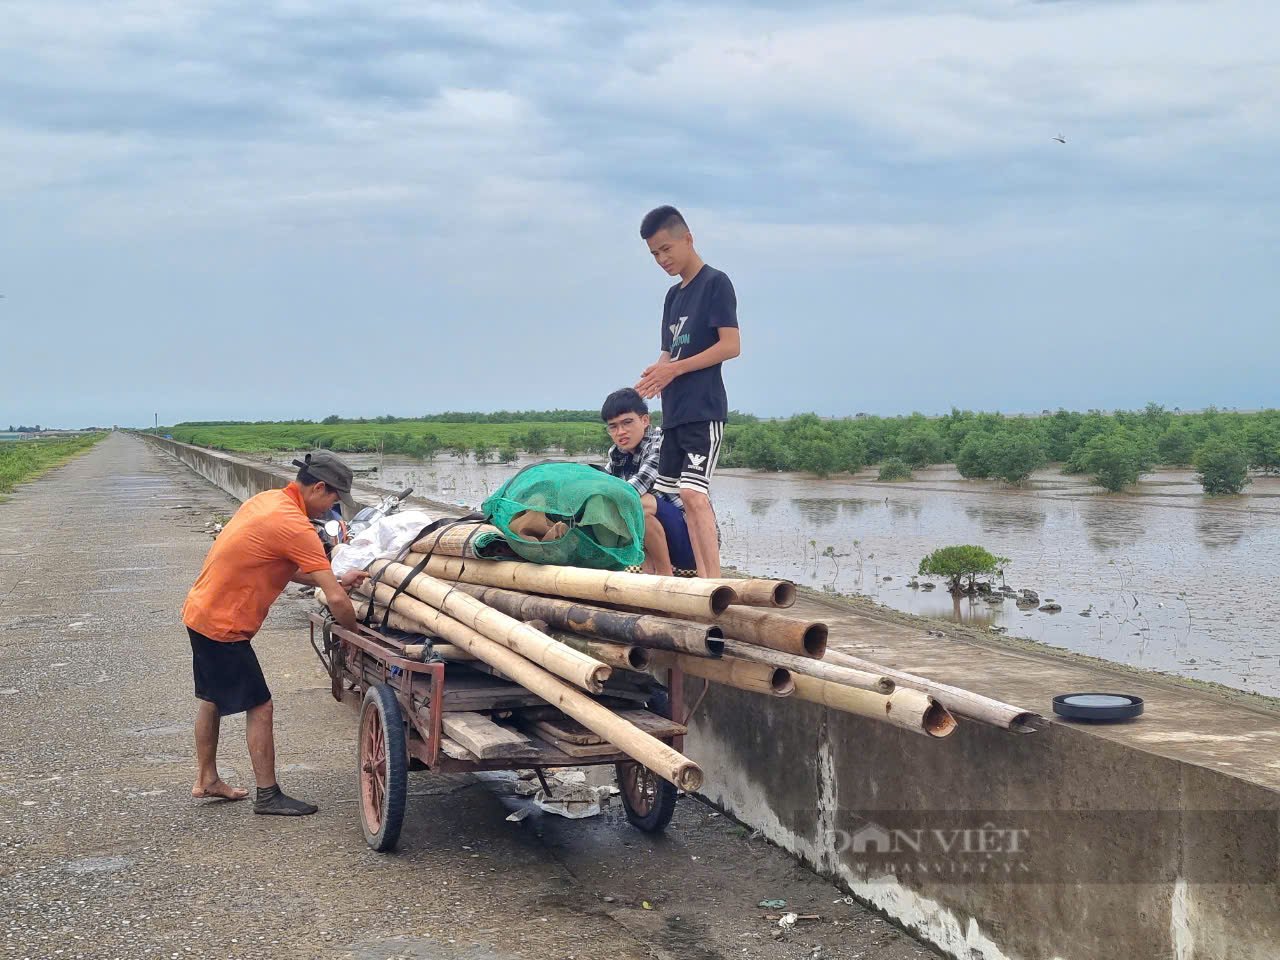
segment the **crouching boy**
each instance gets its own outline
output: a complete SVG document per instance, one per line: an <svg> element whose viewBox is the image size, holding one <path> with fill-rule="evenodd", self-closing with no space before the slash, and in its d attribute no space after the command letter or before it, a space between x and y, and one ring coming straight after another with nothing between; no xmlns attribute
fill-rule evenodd
<svg viewBox="0 0 1280 960"><path fill-rule="evenodd" d="M656 493L653 488L658 475L662 430L651 424L647 403L634 388L624 388L611 393L603 404L601 415L613 442L606 469L611 475L627 481L640 495L645 517L645 572L668 576L677 574L692 575L696 567L682 505L677 497Z"/></svg>

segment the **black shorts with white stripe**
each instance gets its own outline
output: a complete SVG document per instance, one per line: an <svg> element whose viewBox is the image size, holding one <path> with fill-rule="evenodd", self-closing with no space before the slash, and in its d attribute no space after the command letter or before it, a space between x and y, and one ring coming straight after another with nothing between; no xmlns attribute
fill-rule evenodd
<svg viewBox="0 0 1280 960"><path fill-rule="evenodd" d="M654 491L671 494L685 489L709 494L710 482L717 465L723 438L724 423L720 421L700 421L663 429L662 444L659 457L659 474L654 485Z"/></svg>

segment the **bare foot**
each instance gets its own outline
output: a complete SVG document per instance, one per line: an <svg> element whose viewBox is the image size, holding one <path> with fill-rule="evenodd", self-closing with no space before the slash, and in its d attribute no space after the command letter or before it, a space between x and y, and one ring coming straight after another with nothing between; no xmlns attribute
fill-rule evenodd
<svg viewBox="0 0 1280 960"><path fill-rule="evenodd" d="M192 798L215 798L233 801L245 799L248 794L247 789L239 787L232 787L223 780L219 779L208 785L195 784L192 789Z"/></svg>

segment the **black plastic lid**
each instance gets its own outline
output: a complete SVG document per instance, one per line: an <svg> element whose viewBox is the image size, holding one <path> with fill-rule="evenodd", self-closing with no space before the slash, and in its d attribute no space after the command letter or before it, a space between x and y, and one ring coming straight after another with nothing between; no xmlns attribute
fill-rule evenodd
<svg viewBox="0 0 1280 960"><path fill-rule="evenodd" d="M1053 709L1055 714L1069 719L1099 721L1111 721L1131 719L1142 715L1144 708L1144 700L1134 695L1099 692L1086 692L1065 694L1056 696L1053 701Z"/></svg>

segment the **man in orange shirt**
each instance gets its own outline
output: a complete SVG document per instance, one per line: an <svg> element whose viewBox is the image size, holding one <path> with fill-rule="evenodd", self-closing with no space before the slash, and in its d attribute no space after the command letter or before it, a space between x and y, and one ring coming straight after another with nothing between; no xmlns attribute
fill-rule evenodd
<svg viewBox="0 0 1280 960"><path fill-rule="evenodd" d="M197 777L191 795L238 800L247 797L247 790L226 784L217 774L216 756L221 716L246 712L247 743L257 786L254 813L295 816L316 813L317 807L285 795L276 783L272 697L250 642L258 631L270 607L289 582L320 587L336 621L351 630L356 628L355 614L347 592L368 574L352 570L339 581L332 573L318 534L309 519L327 516L339 500L351 509L351 469L329 451L317 451L294 463L300 467L297 479L282 489L263 492L244 502L217 538L183 606L182 615L192 646L195 695L200 702L195 723Z"/></svg>

